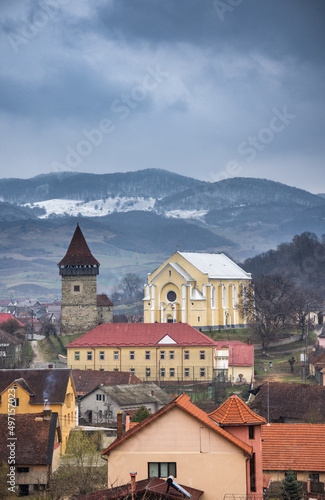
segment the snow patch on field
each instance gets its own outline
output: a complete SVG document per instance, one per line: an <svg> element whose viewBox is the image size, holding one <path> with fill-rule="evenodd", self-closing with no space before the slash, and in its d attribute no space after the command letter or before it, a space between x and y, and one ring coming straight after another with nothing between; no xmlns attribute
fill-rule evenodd
<svg viewBox="0 0 325 500"><path fill-rule="evenodd" d="M108 215L115 212L124 212L137 210L144 211L152 211L156 200L152 198L146 199L142 197L116 197L114 198L108 198L105 200L94 200L87 202L77 200L55 199L37 202L33 203L34 204L28 203L23 205L31 208L38 207L45 209L46 213L38 218L45 219L53 215L60 216L77 216L80 214L86 217L95 217Z"/></svg>

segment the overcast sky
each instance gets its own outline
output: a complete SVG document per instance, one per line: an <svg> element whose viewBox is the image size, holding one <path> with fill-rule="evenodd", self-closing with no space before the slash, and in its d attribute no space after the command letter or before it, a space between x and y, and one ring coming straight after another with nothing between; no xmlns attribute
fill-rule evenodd
<svg viewBox="0 0 325 500"><path fill-rule="evenodd" d="M325 126L324 92L325 0L11 0L0 4L1 35L0 56L0 109L1 177L28 177L62 170L99 173L155 168L161 168L211 182L234 176L267 178L314 192L325 192L324 178Z"/></svg>

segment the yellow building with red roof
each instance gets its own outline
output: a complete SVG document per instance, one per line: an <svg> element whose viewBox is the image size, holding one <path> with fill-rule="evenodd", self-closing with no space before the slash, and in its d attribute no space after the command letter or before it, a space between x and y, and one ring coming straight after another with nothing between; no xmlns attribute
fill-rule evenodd
<svg viewBox="0 0 325 500"><path fill-rule="evenodd" d="M210 338L188 325L180 323L154 324L128 323L114 324L100 325L66 346L67 350L67 364L69 368L76 369L108 370L127 371L133 373L142 380L151 381L188 381L199 380L204 382L212 380L216 372L216 343Z"/></svg>

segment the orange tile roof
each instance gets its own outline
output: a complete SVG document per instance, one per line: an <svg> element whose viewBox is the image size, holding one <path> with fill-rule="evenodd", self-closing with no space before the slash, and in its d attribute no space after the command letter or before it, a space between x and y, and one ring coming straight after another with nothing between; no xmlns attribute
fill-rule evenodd
<svg viewBox="0 0 325 500"><path fill-rule="evenodd" d="M240 425L244 424L248 425L255 424L265 424L266 420L262 417L254 413L237 395L233 395L228 399L218 408L216 410L209 414L209 417L214 420L218 423L223 426L232 425Z"/></svg>
<svg viewBox="0 0 325 500"><path fill-rule="evenodd" d="M295 471L325 471L325 456L324 452L325 446L325 424L270 424L262 427L262 456L263 470L284 470L286 471L290 468Z"/></svg>
<svg viewBox="0 0 325 500"><path fill-rule="evenodd" d="M209 417L204 411L197 407L190 401L190 397L186 394L182 394L153 414L145 419L136 426L125 433L120 439L116 439L101 455L109 455L110 451L117 447L126 440L138 432L144 427L151 424L158 418L172 409L176 407L186 412L193 417L238 447L250 456L252 452L252 447L242 441L238 438L229 433L212 420Z"/></svg>

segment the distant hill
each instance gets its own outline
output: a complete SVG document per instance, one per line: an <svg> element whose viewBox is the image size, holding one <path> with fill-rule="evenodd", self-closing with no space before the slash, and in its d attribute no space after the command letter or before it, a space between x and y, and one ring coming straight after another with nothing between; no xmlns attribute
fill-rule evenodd
<svg viewBox="0 0 325 500"><path fill-rule="evenodd" d="M41 286L56 295L61 286L56 265L65 253L78 220L93 251L101 264L100 280L101 292L113 289L126 272L136 272L143 278L176 250L187 251L224 252L240 262L291 240L295 235L310 231L319 237L324 233L325 207L325 195L315 195L306 191L264 179L230 178L212 184L158 169L148 169L135 172L101 174L87 174L72 172L51 173L27 179L0 179L0 268L7 271L2 273L0 293L6 295L6 288L31 283Z"/></svg>

